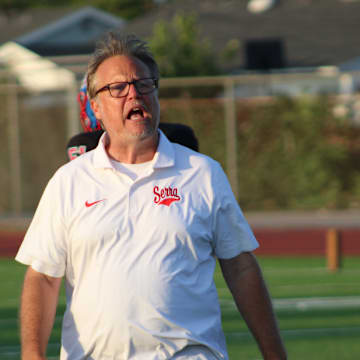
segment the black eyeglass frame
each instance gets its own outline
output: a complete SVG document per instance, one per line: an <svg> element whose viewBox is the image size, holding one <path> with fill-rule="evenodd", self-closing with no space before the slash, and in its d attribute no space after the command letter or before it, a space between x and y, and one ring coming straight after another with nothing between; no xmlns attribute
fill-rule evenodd
<svg viewBox="0 0 360 360"><path fill-rule="evenodd" d="M103 91L108 90L109 93L111 97L115 98L119 98L126 97L129 93L130 89L130 85L134 85L136 89L137 93L138 91L140 95L146 95L151 93L155 90L158 89L158 85L159 79L154 77L149 77L151 78L146 78L136 79L130 82L124 81L120 82L116 82L108 84L99 89L95 92L95 96L99 93ZM112 95L110 87L115 84L126 84L124 83L128 84L127 90L128 89L126 94L121 96L117 96L117 97ZM138 89L137 84L138 82L144 80L153 80L153 88L150 89L150 91L143 92Z"/></svg>

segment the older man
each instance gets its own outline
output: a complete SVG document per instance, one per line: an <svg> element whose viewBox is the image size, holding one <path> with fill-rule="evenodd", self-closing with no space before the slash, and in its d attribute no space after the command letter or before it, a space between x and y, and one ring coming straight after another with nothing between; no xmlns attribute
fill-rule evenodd
<svg viewBox="0 0 360 360"><path fill-rule="evenodd" d="M259 266L251 253L258 245L233 195L225 174L218 163L208 157L178 144L170 143L159 129L160 109L157 92L159 75L157 66L145 43L133 36L122 36L110 33L105 41L99 44L89 64L87 82L92 108L105 129L97 148L61 167L49 182L16 259L29 266L24 282L21 310L22 359L44 359L48 340L53 324L61 278L65 277L67 306L63 321L61 359L119 360L124 359L148 360L163 359L228 359L225 340L221 325L220 309L213 279L215 264L218 257L226 281L238 307L259 345L265 359L285 359L286 355Z"/></svg>

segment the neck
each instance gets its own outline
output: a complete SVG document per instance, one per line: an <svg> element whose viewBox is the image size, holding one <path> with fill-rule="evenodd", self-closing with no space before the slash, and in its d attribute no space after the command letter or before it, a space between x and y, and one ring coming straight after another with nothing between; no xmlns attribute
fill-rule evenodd
<svg viewBox="0 0 360 360"><path fill-rule="evenodd" d="M156 152L159 140L159 135L156 131L153 136L140 140L133 141L133 142L125 141L123 142L119 140L115 141L110 138L108 143L106 146L106 150L110 158L120 162L132 164L147 162L152 160Z"/></svg>

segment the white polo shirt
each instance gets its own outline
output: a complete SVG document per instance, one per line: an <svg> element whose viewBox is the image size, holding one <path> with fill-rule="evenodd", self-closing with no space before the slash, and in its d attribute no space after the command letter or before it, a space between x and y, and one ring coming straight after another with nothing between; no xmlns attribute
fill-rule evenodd
<svg viewBox="0 0 360 360"><path fill-rule="evenodd" d="M143 174L134 180L114 168L105 151L106 134L102 137L97 148L62 166L48 183L27 233L16 257L18 261L31 266L37 271L55 277L65 276L67 306L63 321L61 359L76 360L80 359L111 360L129 359L148 360L184 358L176 354L186 354L185 346L196 350L200 344L212 357L204 355L191 359L228 359L222 326L218 298L213 279L216 258L231 258L244 251L253 251L258 245L234 197L227 179L219 164L208 157L177 144L170 143L161 131L160 142L154 158Z"/></svg>

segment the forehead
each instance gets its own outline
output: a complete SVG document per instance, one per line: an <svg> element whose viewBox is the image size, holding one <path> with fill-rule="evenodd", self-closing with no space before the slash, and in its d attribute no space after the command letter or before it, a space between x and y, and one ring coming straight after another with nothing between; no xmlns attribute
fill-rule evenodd
<svg viewBox="0 0 360 360"><path fill-rule="evenodd" d="M109 58L103 61L99 66L96 72L96 79L99 84L103 84L108 83L119 81L130 81L134 79L134 78L151 77L150 69L140 60L134 57L122 55L117 55Z"/></svg>

